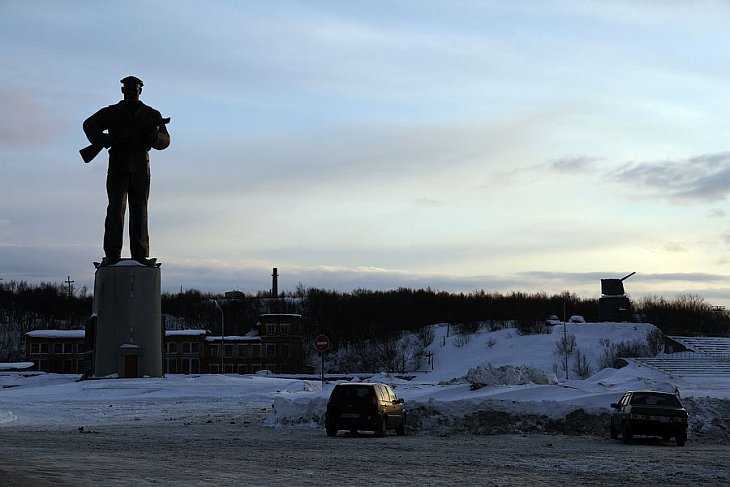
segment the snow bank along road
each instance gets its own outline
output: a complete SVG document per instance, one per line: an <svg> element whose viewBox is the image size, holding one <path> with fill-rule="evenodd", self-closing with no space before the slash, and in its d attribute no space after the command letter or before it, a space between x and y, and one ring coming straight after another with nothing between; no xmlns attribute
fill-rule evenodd
<svg viewBox="0 0 730 487"><path fill-rule="evenodd" d="M260 420L227 413L153 422L106 423L82 429L66 426L6 426L0 430L0 486L32 486L225 485L455 485L729 485L730 448L725 444L690 442L683 448L675 447L673 442L648 439L629 445L603 437L536 434L483 436L471 435L430 436L418 435L375 437L367 435L353 436L342 434L329 439L320 428L275 428L264 426Z"/></svg>

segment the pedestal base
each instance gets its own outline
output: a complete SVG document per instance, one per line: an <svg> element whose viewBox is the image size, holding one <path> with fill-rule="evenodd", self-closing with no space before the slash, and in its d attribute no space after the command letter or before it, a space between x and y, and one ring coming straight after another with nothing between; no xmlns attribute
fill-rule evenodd
<svg viewBox="0 0 730 487"><path fill-rule="evenodd" d="M161 322L161 310L160 291L161 273L159 267L144 266L131 259L124 259L113 265L98 267L95 276L93 311L95 318L94 342L92 375L97 378L106 377L161 377L164 371L163 362L164 331Z"/></svg>

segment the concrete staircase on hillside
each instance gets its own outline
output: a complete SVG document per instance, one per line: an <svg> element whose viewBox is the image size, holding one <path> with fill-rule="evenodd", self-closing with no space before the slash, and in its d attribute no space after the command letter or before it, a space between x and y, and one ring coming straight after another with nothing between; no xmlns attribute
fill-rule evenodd
<svg viewBox="0 0 730 487"><path fill-rule="evenodd" d="M730 358L730 337L697 337L675 336L667 336L667 338L680 344L688 350L698 353L713 356L719 358Z"/></svg>
<svg viewBox="0 0 730 487"><path fill-rule="evenodd" d="M730 337L699 337L667 336L681 345L689 351L669 354L651 358L640 358L624 359L638 365L652 368L663 372L675 377L698 377L702 376L725 377L730 377Z"/></svg>
<svg viewBox="0 0 730 487"><path fill-rule="evenodd" d="M706 358L686 358L688 354L682 353L685 358L675 358L670 356L665 357L643 358L633 358L624 360L661 371L673 377L690 377L711 376L716 377L720 376L725 377L730 377L730 359Z"/></svg>

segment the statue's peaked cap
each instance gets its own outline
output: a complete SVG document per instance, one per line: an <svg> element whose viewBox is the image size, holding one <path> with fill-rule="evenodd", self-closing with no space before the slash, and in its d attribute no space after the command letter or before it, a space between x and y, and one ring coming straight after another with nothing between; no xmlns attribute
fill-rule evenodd
<svg viewBox="0 0 730 487"><path fill-rule="evenodd" d="M140 86L144 86L142 80L134 76L128 76L119 81L124 85L132 84L136 84Z"/></svg>

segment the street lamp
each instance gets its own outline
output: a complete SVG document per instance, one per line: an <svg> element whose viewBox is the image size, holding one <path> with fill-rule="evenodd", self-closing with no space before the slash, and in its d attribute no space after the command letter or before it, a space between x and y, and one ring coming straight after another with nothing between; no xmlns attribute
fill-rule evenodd
<svg viewBox="0 0 730 487"><path fill-rule="evenodd" d="M565 299L563 305L563 338L564 360L565 377L568 381L568 355L567 344L568 346L567 340L566 317L566 307L567 299Z"/></svg>
<svg viewBox="0 0 730 487"><path fill-rule="evenodd" d="M224 314L222 309L218 304L217 300L213 300L215 305L221 314L221 320L222 324L221 335L220 358L221 363L220 364L220 373L223 374L224 356L224 330L225 332Z"/></svg>

